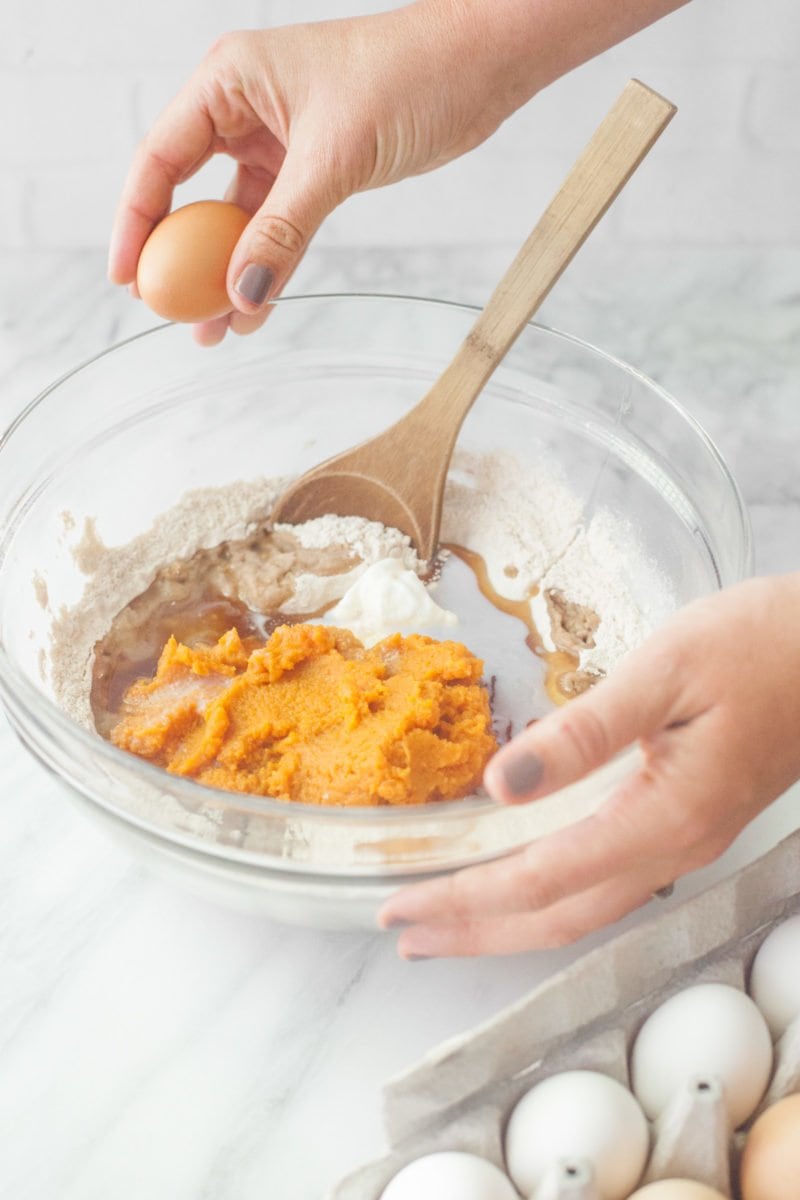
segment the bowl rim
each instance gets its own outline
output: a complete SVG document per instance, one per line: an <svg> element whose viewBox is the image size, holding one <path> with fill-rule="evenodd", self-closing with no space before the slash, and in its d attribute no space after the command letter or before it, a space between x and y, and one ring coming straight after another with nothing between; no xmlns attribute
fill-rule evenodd
<svg viewBox="0 0 800 1200"><path fill-rule="evenodd" d="M375 806L337 806L311 805L264 796L253 796L211 788L170 774L170 790L177 799L183 792L193 800L188 811L205 804L224 808L227 798L263 817L301 818L319 823L341 824L346 816L355 826L360 822L402 825L407 833L411 817L473 817L506 809L487 796L476 795L459 800L430 802L423 805ZM144 778L163 788L164 770L122 750L74 720L55 701L39 690L12 661L0 636L0 697L17 732L21 733L12 710L20 703L42 723L54 725L70 739L126 770L144 774ZM586 340L532 319L525 326L586 352L641 383L686 424L720 472L734 501L742 538L742 560L746 573L752 569L752 536L748 513L738 486L718 448L704 428L680 402L644 372ZM16 414L0 437L0 455L6 452L15 433L37 408L64 383L99 362L147 338L153 338L179 327L175 322L164 322L120 340L87 358L50 383ZM446 308L477 316L482 307L450 300L399 293L354 291L306 293L276 298L270 305L285 307L322 301L396 302ZM104 807L168 840L183 843L215 855L236 856L236 847L208 842L150 822L109 801ZM0 567L5 555L10 526L0 527Z"/></svg>

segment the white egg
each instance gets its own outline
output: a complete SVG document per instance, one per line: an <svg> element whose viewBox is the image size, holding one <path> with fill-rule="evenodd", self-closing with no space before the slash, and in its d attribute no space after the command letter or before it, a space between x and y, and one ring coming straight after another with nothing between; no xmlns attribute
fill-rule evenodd
<svg viewBox="0 0 800 1200"><path fill-rule="evenodd" d="M782 922L771 931L759 948L753 961L750 979L750 994L766 1019L773 1037L777 1040L800 1014L800 913Z"/></svg>
<svg viewBox="0 0 800 1200"><path fill-rule="evenodd" d="M751 1115L765 1091L772 1068L772 1044L767 1024L753 1000L739 989L721 984L702 984L677 992L649 1016L634 1041L631 1059L631 1078L633 1090L648 1116L654 1120L692 1078L716 1078L722 1088L731 1128L739 1127Z"/></svg>
<svg viewBox="0 0 800 1200"><path fill-rule="evenodd" d="M720 1191L705 1184L686 1179L666 1179L648 1184L631 1196L628 1200L727 1200L726 1196Z"/></svg>
<svg viewBox="0 0 800 1200"><path fill-rule="evenodd" d="M394 1176L382 1193L381 1200L518 1200L517 1195L507 1177L491 1162L470 1153L454 1151L445 1151L428 1155L409 1163Z"/></svg>
<svg viewBox="0 0 800 1200"><path fill-rule="evenodd" d="M625 1087L609 1076L597 1072L577 1070L560 1073L545 1079L522 1097L511 1114L505 1136L506 1162L511 1179L525 1196L531 1195L554 1164L560 1161L587 1160L591 1166L600 1200L624 1200L636 1186L644 1170L649 1150L649 1129L639 1104Z"/></svg>

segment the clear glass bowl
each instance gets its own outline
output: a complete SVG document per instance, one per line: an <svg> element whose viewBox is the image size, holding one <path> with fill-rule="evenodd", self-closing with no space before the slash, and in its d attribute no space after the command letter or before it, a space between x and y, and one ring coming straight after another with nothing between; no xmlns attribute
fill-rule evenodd
<svg viewBox="0 0 800 1200"><path fill-rule="evenodd" d="M122 544L143 531L189 489L299 472L388 426L418 400L453 354L474 320L475 310L435 300L349 294L282 299L262 332L203 351L182 327L162 326L103 353L57 382L30 404L0 440L0 697L21 740L86 809L150 860L186 881L284 919L331 926L371 924L376 904L399 883L492 857L596 809L620 775L631 769L631 752L588 779L533 805L504 810L485 798L406 809L327 809L217 792L168 774L120 751L71 720L55 703L40 666L48 648L50 615L39 604L45 584L50 613L79 600L85 579L64 541L64 512L78 524L91 517L106 545ZM531 323L524 331L466 420L458 444L474 452L512 451L524 468L545 454L564 474L589 514L598 507L628 516L643 547L671 583L679 604L742 578L751 568L750 528L736 485L707 435L677 403L640 372L571 337Z"/></svg>

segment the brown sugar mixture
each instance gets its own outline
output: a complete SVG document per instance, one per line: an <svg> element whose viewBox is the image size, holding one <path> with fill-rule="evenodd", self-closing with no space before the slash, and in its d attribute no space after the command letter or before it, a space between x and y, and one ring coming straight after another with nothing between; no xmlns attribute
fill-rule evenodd
<svg viewBox="0 0 800 1200"><path fill-rule="evenodd" d="M126 688L137 679L153 673L164 645L172 634L189 645L213 643L232 627L244 638L268 634L275 626L317 615L312 611L291 616L279 609L294 596L297 577L311 571L320 582L341 575L361 560L344 546L305 549L289 532L270 531L261 526L246 538L229 541L162 565L149 587L128 603L116 616L109 630L95 647L90 703L96 729L107 738L119 716L119 706Z"/></svg>
<svg viewBox="0 0 800 1200"><path fill-rule="evenodd" d="M126 690L111 738L115 744L170 771L212 787L313 804L340 805L405 805L463 797L475 789L496 746L487 691L480 683L484 664L459 643L396 633L367 650L349 631L319 625L297 624L277 627L264 644L230 629L214 644L188 646L171 637L163 648L154 679L139 679Z"/></svg>
<svg viewBox="0 0 800 1200"><path fill-rule="evenodd" d="M555 688L548 689L550 695L559 703L584 693L605 677L603 672L579 669L579 656L582 650L594 648L595 644L594 636L600 624L600 618L596 612L584 605L571 601L556 589L547 589L544 594L550 623L550 635L556 648L550 655L552 662L559 658L563 666L555 681Z"/></svg>

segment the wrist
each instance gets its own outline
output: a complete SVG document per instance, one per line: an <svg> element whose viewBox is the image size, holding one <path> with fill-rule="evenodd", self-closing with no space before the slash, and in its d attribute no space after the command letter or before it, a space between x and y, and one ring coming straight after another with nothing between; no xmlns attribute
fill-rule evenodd
<svg viewBox="0 0 800 1200"><path fill-rule="evenodd" d="M555 76L546 71L546 61L548 55L536 36L535 2L531 0L416 0L411 9L423 10L434 27L447 60L458 65L468 85L484 98L493 113L493 129L530 99Z"/></svg>
<svg viewBox="0 0 800 1200"><path fill-rule="evenodd" d="M490 75L493 96L503 119L556 79L685 4L689 0L420 0L411 7L428 9L438 21L446 21L452 36L480 78Z"/></svg>

